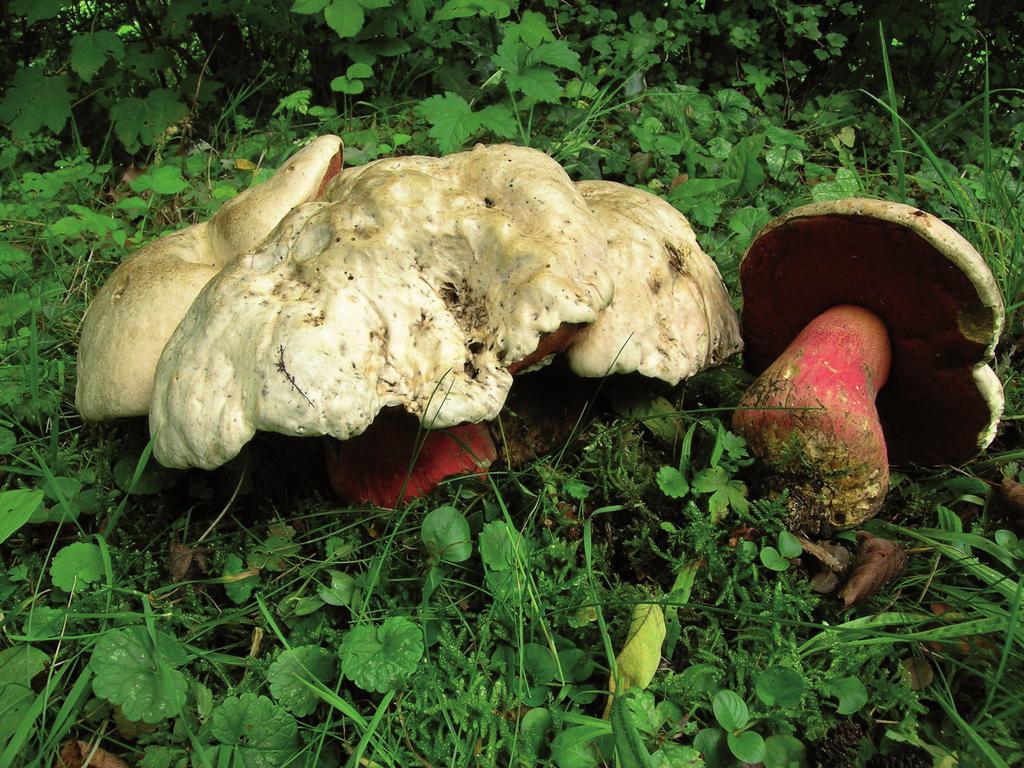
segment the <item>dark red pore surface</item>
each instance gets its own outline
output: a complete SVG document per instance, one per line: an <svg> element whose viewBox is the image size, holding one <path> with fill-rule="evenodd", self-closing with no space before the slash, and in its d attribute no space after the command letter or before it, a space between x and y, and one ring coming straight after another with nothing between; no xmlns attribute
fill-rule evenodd
<svg viewBox="0 0 1024 768"><path fill-rule="evenodd" d="M381 412L367 430L360 435L345 441L328 440L326 454L329 483L340 497L351 502L372 504L384 508L394 508L404 501L431 493L446 477L483 472L496 459L497 455L487 424L466 424L440 430L424 430L415 417L401 410L387 410Z"/></svg>
<svg viewBox="0 0 1024 768"><path fill-rule="evenodd" d="M741 264L740 275L744 303L743 322L747 367L757 374L766 369L811 320L834 305L853 304L871 310L884 321L892 344L892 367L888 384L880 391L877 404L892 463L936 464L960 462L978 453L977 438L992 417L972 378L972 369L983 357L988 340L983 329L993 327L993 311L982 304L971 282L928 242L906 227L868 217L835 215L793 220L760 236Z"/></svg>

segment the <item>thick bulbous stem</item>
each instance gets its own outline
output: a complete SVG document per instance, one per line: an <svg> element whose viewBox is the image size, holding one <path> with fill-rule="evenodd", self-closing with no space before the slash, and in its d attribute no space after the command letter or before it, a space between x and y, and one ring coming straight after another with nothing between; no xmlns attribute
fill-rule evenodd
<svg viewBox="0 0 1024 768"><path fill-rule="evenodd" d="M825 522L837 527L854 527L877 512L887 492L889 475L887 450L874 398L888 378L891 361L890 338L880 318L861 307L846 305L831 308L814 319L745 393L733 417L733 430L745 437L753 454L767 464L790 489L791 510L797 522L813 529Z"/></svg>
<svg viewBox="0 0 1024 768"><path fill-rule="evenodd" d="M423 432L416 418L404 412L381 412L368 430L360 435L345 441L327 440L325 449L328 478L333 489L343 500L391 509L406 501L429 494L446 478L462 474L483 473L498 455L486 424L464 424L453 427ZM410 465L415 454L415 464Z"/></svg>

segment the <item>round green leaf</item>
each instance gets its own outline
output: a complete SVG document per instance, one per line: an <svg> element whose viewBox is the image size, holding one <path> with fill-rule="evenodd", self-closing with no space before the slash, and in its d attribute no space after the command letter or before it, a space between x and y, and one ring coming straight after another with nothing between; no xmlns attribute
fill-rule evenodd
<svg viewBox="0 0 1024 768"><path fill-rule="evenodd" d="M297 742L297 725L295 719L283 709L275 705L269 698L246 692L240 697L228 697L213 713L211 725L212 734L223 747L229 747L235 759L223 761L223 765L243 766L247 768L279 768L293 759Z"/></svg>
<svg viewBox="0 0 1024 768"><path fill-rule="evenodd" d="M765 670L758 678L756 685L757 696L768 706L776 705L783 707L794 707L799 705L805 686L804 679L800 673L792 669L776 666Z"/></svg>
<svg viewBox="0 0 1024 768"><path fill-rule="evenodd" d="M151 460L146 465L136 480L135 476L138 460L138 456L122 456L115 464L113 470L114 482L120 490L136 495L154 495L174 485L181 473L163 467Z"/></svg>
<svg viewBox="0 0 1024 768"><path fill-rule="evenodd" d="M442 506L425 515L421 529L421 536L430 556L437 560L455 563L462 562L470 557L472 550L470 527L464 515L452 506Z"/></svg>
<svg viewBox="0 0 1024 768"><path fill-rule="evenodd" d="M785 571L789 568L790 564L788 560L782 557L778 550L770 546L766 546L761 549L760 554L760 559L763 565L774 571L781 572Z"/></svg>
<svg viewBox="0 0 1024 768"><path fill-rule="evenodd" d="M340 651L344 675L365 691L382 693L399 687L415 672L424 651L423 635L421 629L409 619L402 617L390 617L381 625L366 624L357 626L347 632L341 644Z"/></svg>
<svg viewBox="0 0 1024 768"><path fill-rule="evenodd" d="M13 431L5 427L0 427L0 455L8 455L13 452L17 444L17 437Z"/></svg>
<svg viewBox="0 0 1024 768"><path fill-rule="evenodd" d="M359 79L371 77L373 73L370 65L364 62L356 62L347 68L346 75L349 79Z"/></svg>
<svg viewBox="0 0 1024 768"><path fill-rule="evenodd" d="M136 625L128 628L109 630L102 634L95 644L89 663L94 673L92 684L94 693L99 697L121 707L122 712L129 720L155 723L178 714L185 703L188 689L187 679L177 668L186 663L187 656L176 639L156 629L155 646L146 626Z"/></svg>
<svg viewBox="0 0 1024 768"><path fill-rule="evenodd" d="M318 646L309 645L283 650L267 670L267 678L272 696L286 709L297 717L303 717L312 713L319 702L319 698L304 682L318 681L325 685L329 685L336 679L338 668L336 657L325 649Z"/></svg>
<svg viewBox="0 0 1024 768"><path fill-rule="evenodd" d="M855 677L850 676L825 683L823 687L827 695L835 697L839 700L837 710L840 714L847 715L855 713L867 703L868 695L865 686Z"/></svg>
<svg viewBox="0 0 1024 768"><path fill-rule="evenodd" d="M676 467L664 466L657 471L656 479L659 487L664 494L670 498L683 498L689 493L690 487L684 475Z"/></svg>
<svg viewBox="0 0 1024 768"><path fill-rule="evenodd" d="M89 584L100 580L104 573L104 564L99 546L84 542L76 542L61 549L55 556L51 565L50 572L53 584L66 592L79 592Z"/></svg>
<svg viewBox="0 0 1024 768"><path fill-rule="evenodd" d="M779 734L771 736L765 740L765 752L763 760L764 768L803 768L807 765L806 748L800 740L792 736Z"/></svg>
<svg viewBox="0 0 1024 768"><path fill-rule="evenodd" d="M789 559L798 557L802 554L803 549L798 538L788 531L782 531L778 536L779 552L782 557Z"/></svg>
<svg viewBox="0 0 1024 768"><path fill-rule="evenodd" d="M730 752L743 763L752 764L760 763L764 758L766 750L764 739L759 734L753 731L747 731L740 733L728 733L727 740Z"/></svg>
<svg viewBox="0 0 1024 768"><path fill-rule="evenodd" d="M713 699L712 706L716 719L721 726L728 731L732 731L742 728L747 724L749 717L749 710L743 699L737 694L728 690L722 690L717 693Z"/></svg>

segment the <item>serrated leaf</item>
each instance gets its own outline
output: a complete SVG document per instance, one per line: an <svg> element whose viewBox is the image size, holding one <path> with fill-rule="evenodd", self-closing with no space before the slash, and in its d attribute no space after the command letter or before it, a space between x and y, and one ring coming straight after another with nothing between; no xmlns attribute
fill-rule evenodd
<svg viewBox="0 0 1024 768"><path fill-rule="evenodd" d="M479 111L474 113L481 127L501 138L514 138L518 133L518 126L514 114L510 108L502 104L488 106Z"/></svg>
<svg viewBox="0 0 1024 768"><path fill-rule="evenodd" d="M765 134L758 133L741 139L733 148L726 162L723 172L723 177L732 180L733 184L731 191L732 196L741 196L753 194L765 179L764 171L757 159L764 148Z"/></svg>
<svg viewBox="0 0 1024 768"><path fill-rule="evenodd" d="M26 644L20 644L0 651L0 745L5 744L20 723L25 713L36 699L36 694L32 686L32 680L45 669L50 660L50 656L42 651Z"/></svg>
<svg viewBox="0 0 1024 768"><path fill-rule="evenodd" d="M122 143L128 151L133 152L143 146L151 146L172 125L183 119L189 113L175 93L167 89L154 89L144 99L135 97L122 97L112 108L110 113L115 132Z"/></svg>
<svg viewBox="0 0 1024 768"><path fill-rule="evenodd" d="M249 768L278 768L289 763L294 754L297 744L297 725L295 719L282 708L274 704L269 698L251 693L246 693L239 697L229 697L214 711L211 721L211 731L222 747L230 747L232 760L225 760L222 764Z"/></svg>
<svg viewBox="0 0 1024 768"><path fill-rule="evenodd" d="M150 169L145 173L131 180L130 186L134 192L151 191L159 194L172 195L180 192L189 187L189 182L183 178L180 169L172 165L162 165Z"/></svg>
<svg viewBox="0 0 1024 768"><path fill-rule="evenodd" d="M156 641L155 646L146 627L137 625L128 628L108 630L101 635L94 646L89 664L94 673L92 688L97 696L121 707L123 714L130 720L154 723L179 714L186 700L188 685L185 675L176 669L186 663L188 657L175 639L159 630L155 632Z"/></svg>
<svg viewBox="0 0 1024 768"><path fill-rule="evenodd" d="M683 498L689 493L690 487L684 474L674 467L668 466L663 466L658 471L656 477L657 483L662 492L669 498Z"/></svg>
<svg viewBox="0 0 1024 768"><path fill-rule="evenodd" d="M78 35L72 40L70 60L71 67L84 81L89 82L92 78L102 67L109 57L118 62L124 58L124 45L121 39L113 32L109 30L99 30Z"/></svg>
<svg viewBox="0 0 1024 768"><path fill-rule="evenodd" d="M304 681L312 682L317 681L328 687L336 678L338 673L337 657L322 647L311 645L292 648L282 651L267 670L267 679L272 696L287 710L297 717L303 717L312 714L320 700Z"/></svg>
<svg viewBox="0 0 1024 768"><path fill-rule="evenodd" d="M571 49L566 41L562 40L540 43L540 45L527 54L526 62L528 65L543 64L554 67L568 69L578 74L581 70L579 55Z"/></svg>
<svg viewBox="0 0 1024 768"><path fill-rule="evenodd" d="M519 93L528 98L539 102L556 103L560 100L562 89L556 73L552 70L540 67L528 67L519 72L506 72L505 81L509 89Z"/></svg>
<svg viewBox="0 0 1024 768"><path fill-rule="evenodd" d="M613 694L617 690L625 691L631 688L645 689L653 679L661 660L661 651L666 635L666 626L663 608L658 604L649 603L636 605L633 610L629 632L625 643L616 658L616 675L609 678L609 689Z"/></svg>
<svg viewBox="0 0 1024 768"><path fill-rule="evenodd" d="M710 467L697 473L691 484L691 488L700 494L711 494L709 501L709 508L714 516L719 517L728 506L744 513L749 506L746 498L747 490L745 484L730 477L726 469L722 467Z"/></svg>
<svg viewBox="0 0 1024 768"><path fill-rule="evenodd" d="M721 727L729 731L743 728L749 720L749 711L747 705L739 695L732 691L722 690L715 695L712 701L712 708L716 719Z"/></svg>
<svg viewBox="0 0 1024 768"><path fill-rule="evenodd" d="M53 584L67 592L79 592L89 584L102 579L104 572L104 567L101 551L98 545L85 542L77 542L64 547L54 556L50 571Z"/></svg>
<svg viewBox="0 0 1024 768"><path fill-rule="evenodd" d="M51 19L57 16L65 4L65 0L12 0L10 6L11 12L26 16L26 23L30 25L41 20Z"/></svg>
<svg viewBox="0 0 1024 768"><path fill-rule="evenodd" d="M446 154L461 148L465 141L480 128L480 120L478 115L474 113L466 100L457 94L447 92L441 96L434 96L424 100L415 108L431 125L428 134L436 140L442 153Z"/></svg>
<svg viewBox="0 0 1024 768"><path fill-rule="evenodd" d="M31 517L43 504L44 491L36 489L17 489L0 491L0 544L7 539L28 522Z"/></svg>
<svg viewBox="0 0 1024 768"><path fill-rule="evenodd" d="M365 691L382 693L401 687L407 678L415 672L424 651L423 633L419 626L405 617L390 617L381 625L365 624L354 627L346 633L339 650L344 675Z"/></svg>
<svg viewBox="0 0 1024 768"><path fill-rule="evenodd" d="M361 31L365 22L365 15L362 5L354 0L333 0L323 10L326 23L335 31L339 38L353 37Z"/></svg>
<svg viewBox="0 0 1024 768"><path fill-rule="evenodd" d="M501 0L448 0L437 12L431 20L435 22L478 16L500 19L506 18L511 12L510 4Z"/></svg>
<svg viewBox="0 0 1024 768"><path fill-rule="evenodd" d="M39 67L24 67L17 70L0 103L0 122L5 123L15 140L23 140L38 132L44 126L54 133L60 133L71 114L72 95L69 91L70 80L66 75L46 76Z"/></svg>

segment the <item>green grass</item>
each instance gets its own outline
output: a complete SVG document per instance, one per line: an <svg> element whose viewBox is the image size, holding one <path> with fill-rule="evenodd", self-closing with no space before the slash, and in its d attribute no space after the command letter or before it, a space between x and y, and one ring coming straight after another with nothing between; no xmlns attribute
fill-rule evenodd
<svg viewBox="0 0 1024 768"><path fill-rule="evenodd" d="M0 545L0 766L51 766L64 741L76 737L142 766L225 765L505 766L693 765L695 747L728 751L726 732L756 734L774 749L805 749L807 763L893 765L912 751L942 764L1015 765L1022 763L1022 551L1002 530L1014 524L994 489L1005 473L1020 477L1022 407L1020 328L1024 275L1017 137L997 146L989 91L943 121L958 127L984 113L983 130L960 143L944 141L937 127L904 124L890 78L886 100L862 101L889 125L877 133L853 111L786 124L748 101L665 85L652 96L621 98L614 87L598 92L573 130L533 114L520 127L580 175L595 167L665 195L680 173L695 179L721 179L729 162L757 165L763 178L750 189L719 186L695 198L675 197L729 280L757 223L808 199L855 193L910 199L952 221L988 259L1007 300L1007 339L996 358L1008 391L1007 424L988 456L964 467L900 475L876 529L912 548L907 570L880 594L848 610L810 589L808 557L775 571L758 557L786 528L784 505L759 496L751 463L723 427L744 380L734 366L702 376L660 399L639 390L628 409L603 390L569 445L521 470L450 483L396 513L341 508L327 493L316 444L261 436L237 462L214 472L159 472L151 464L144 420L84 425L73 411L74 350L85 303L127 249L171 227L202 218L253 176L208 152L182 156L166 145L162 162L178 167L190 185L172 196L135 192L107 168L79 161L36 177L8 169L5 184L19 196L0 233L0 398L0 505L18 488L42 488L46 504ZM658 604L667 619L658 671L649 687L604 720L607 692L637 604ZM289 140L308 132L279 117L267 131L235 131L244 93L215 127L223 158L279 163ZM409 134L402 151L431 151L427 128L411 104L377 112L375 122L345 118L351 147L361 150ZM765 688L779 669L791 671L796 699L780 705ZM749 719L731 719L714 708L727 690L749 709ZM306 673L279 675L285 651L306 658ZM120 644L143 650L145 661L116 661L107 651ZM192 552L192 566L172 576L172 545ZM691 489L679 494L660 471L667 466L686 477ZM429 542L439 537L470 552L444 557ZM908 663L933 674L927 687L910 680ZM693 482L721 469L729 488ZM440 508L447 523L437 532L424 522ZM768 134L761 151L742 141L759 131ZM135 723L122 711L138 706Z"/></svg>

